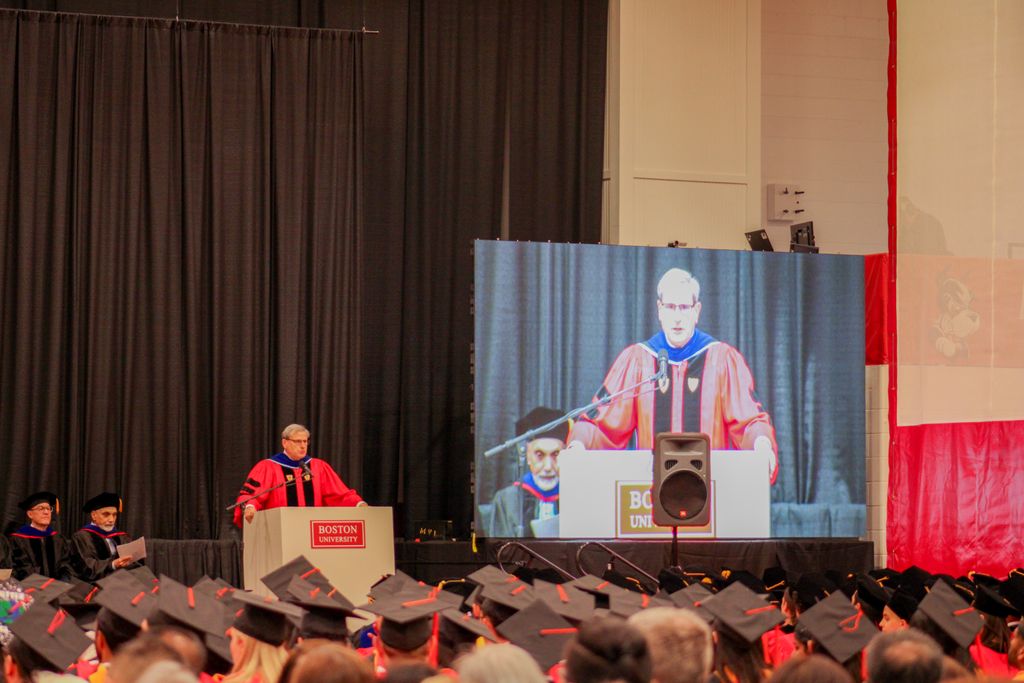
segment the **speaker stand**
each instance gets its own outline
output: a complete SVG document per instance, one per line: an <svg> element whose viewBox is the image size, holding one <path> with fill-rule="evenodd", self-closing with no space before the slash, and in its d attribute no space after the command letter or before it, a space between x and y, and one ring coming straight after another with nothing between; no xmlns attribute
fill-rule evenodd
<svg viewBox="0 0 1024 683"><path fill-rule="evenodd" d="M671 558L671 564L669 568L681 570L682 569L679 561L678 536L678 526L672 526Z"/></svg>

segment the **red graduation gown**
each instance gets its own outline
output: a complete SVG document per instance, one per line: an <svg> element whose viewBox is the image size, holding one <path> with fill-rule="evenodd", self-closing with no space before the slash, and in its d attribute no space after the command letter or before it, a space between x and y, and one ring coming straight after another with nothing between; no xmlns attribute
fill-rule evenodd
<svg viewBox="0 0 1024 683"><path fill-rule="evenodd" d="M315 458L309 459L309 466L313 476L304 473L300 466L286 468L269 458L258 462L249 473L236 501L243 500L258 492L264 492L247 503L259 510L281 507L328 506L354 506L363 501L356 491L346 486L330 465L325 461ZM241 528L245 505L235 508L234 523ZM266 490L283 482L298 477L297 483L282 487L266 494Z"/></svg>
<svg viewBox="0 0 1024 683"><path fill-rule="evenodd" d="M627 448L634 431L637 435L636 448L652 449L655 434L662 431L699 431L709 435L712 449L721 450L735 449L750 450L758 436L766 436L777 453L774 430L769 417L754 394L754 380L745 359L736 349L720 341L715 341L684 361L669 363L670 385L666 393L643 386L581 417L573 426L569 439L579 441L589 450L618 450ZM658 355L645 343L637 343L622 351L608 372L601 390L595 398L612 394L657 373Z"/></svg>

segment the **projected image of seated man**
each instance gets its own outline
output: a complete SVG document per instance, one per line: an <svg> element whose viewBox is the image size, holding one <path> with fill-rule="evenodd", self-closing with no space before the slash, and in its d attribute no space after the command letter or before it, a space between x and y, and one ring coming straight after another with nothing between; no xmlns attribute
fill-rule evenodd
<svg viewBox="0 0 1024 683"><path fill-rule="evenodd" d="M661 330L649 339L630 345L619 354L609 370L595 400L615 393L657 373L659 352L666 351L668 359L668 378L659 382L655 389L649 383L583 415L574 425L569 436L570 447L582 446L589 450L652 449L655 435L662 432L703 432L710 436L712 450L755 450L768 456L771 483L775 482L778 470L777 448L771 419L756 396L753 377L746 361L739 351L698 328L701 309L699 280L685 270L674 268L664 273L657 286L656 306Z"/></svg>
<svg viewBox="0 0 1024 683"><path fill-rule="evenodd" d="M558 456L564 448L569 426L563 422L555 427L536 435L525 444L525 459L528 470L520 479L496 492L493 501L493 520L489 535L497 537L536 537L532 523L550 519L558 515L559 483ZM515 424L516 433L521 434L554 421L562 415L562 411L546 407L537 407Z"/></svg>

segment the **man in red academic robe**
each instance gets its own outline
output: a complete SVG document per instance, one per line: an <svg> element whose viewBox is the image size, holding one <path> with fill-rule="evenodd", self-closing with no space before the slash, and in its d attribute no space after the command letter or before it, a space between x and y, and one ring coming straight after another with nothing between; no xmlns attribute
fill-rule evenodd
<svg viewBox="0 0 1024 683"><path fill-rule="evenodd" d="M654 435L663 432L702 432L710 437L712 449L758 450L768 457L771 483L777 478L777 447L771 419L755 395L753 377L741 352L696 328L701 309L699 282L688 272L674 267L663 275L657 287L657 309L662 331L645 341L631 345L622 351L612 365L595 400L611 395L657 373L659 353L664 351L668 361L668 378L658 382L657 389L647 384L585 414L574 424L569 440L588 449L613 450L629 448L648 449L653 447Z"/></svg>
<svg viewBox="0 0 1024 683"><path fill-rule="evenodd" d="M332 506L363 506L367 505L354 489L347 487L329 464L308 454L310 431L302 425L291 424L282 431L282 445L283 451L257 463L249 473L236 501L245 503L235 508L234 523L240 527L243 518L250 523L258 510L281 507ZM288 484L272 491L267 491L283 482Z"/></svg>

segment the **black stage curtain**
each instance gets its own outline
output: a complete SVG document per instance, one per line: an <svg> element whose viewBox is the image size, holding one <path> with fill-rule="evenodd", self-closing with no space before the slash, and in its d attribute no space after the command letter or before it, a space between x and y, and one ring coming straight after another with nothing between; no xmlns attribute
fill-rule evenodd
<svg viewBox="0 0 1024 683"><path fill-rule="evenodd" d="M316 444L346 478L360 480L362 421L360 406L360 144L361 34L355 33L4 11L0 13L0 331L0 431L10 454L0 462L5 509L35 488L53 489L66 500L64 528L77 528L83 499L101 490L118 489L128 501L123 525L135 533L168 538L215 537L231 525L223 504L232 500L247 469L276 446L275 432L292 420L314 425Z"/></svg>
<svg viewBox="0 0 1024 683"><path fill-rule="evenodd" d="M472 239L499 237L505 201L511 239L599 241L607 0L495 1L376 0L0 0L0 6L24 9L372 30L369 35L154 20L3 12L0 32L0 433L12 455L0 464L7 514L23 492L53 487L73 509L98 489L118 488L128 501L123 525L134 533L166 538L217 538L233 528L222 507L233 498L248 466L277 448L279 428L293 420L311 424L315 454L329 460L370 502L397 506L400 535L420 519L451 518L462 535L472 521Z"/></svg>

